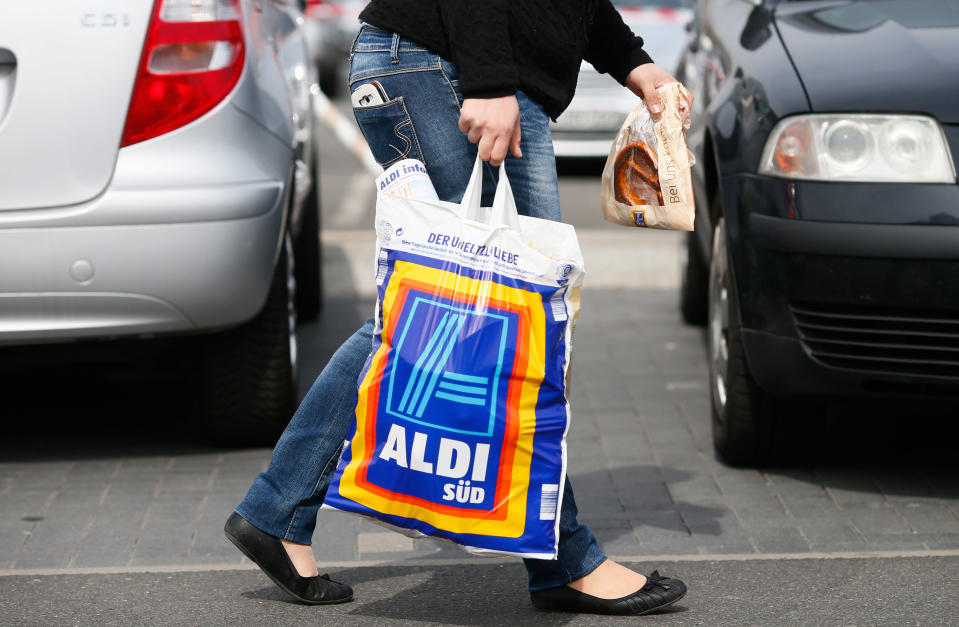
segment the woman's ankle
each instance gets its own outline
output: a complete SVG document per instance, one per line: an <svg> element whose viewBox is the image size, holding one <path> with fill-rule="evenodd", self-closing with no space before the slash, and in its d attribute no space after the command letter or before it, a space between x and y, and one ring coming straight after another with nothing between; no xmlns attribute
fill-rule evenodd
<svg viewBox="0 0 959 627"><path fill-rule="evenodd" d="M297 544L286 540L281 540L282 544L299 575L303 577L313 577L318 575L315 559L310 545Z"/></svg>
<svg viewBox="0 0 959 627"><path fill-rule="evenodd" d="M639 590L646 582L645 576L611 560L607 559L589 574L582 578L569 583L568 586L583 593L600 598L609 599L621 598Z"/></svg>

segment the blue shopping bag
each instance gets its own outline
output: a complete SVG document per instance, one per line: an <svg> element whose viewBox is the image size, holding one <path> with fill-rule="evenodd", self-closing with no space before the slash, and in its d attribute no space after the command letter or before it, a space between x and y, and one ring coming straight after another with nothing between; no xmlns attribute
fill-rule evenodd
<svg viewBox="0 0 959 627"><path fill-rule="evenodd" d="M409 533L448 539L473 552L550 559L557 555L558 511L564 486L569 405L565 394L571 337L584 269L574 230L570 225L517 215L503 167L492 208L480 208L481 163L478 159L462 204L422 201L380 193L377 198L376 325L371 353L358 380L358 397L354 422L323 506L367 516Z"/></svg>

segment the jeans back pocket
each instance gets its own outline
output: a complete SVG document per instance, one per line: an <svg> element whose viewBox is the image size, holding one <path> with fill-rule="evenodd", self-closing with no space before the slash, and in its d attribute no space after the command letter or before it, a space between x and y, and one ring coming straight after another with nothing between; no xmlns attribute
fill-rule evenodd
<svg viewBox="0 0 959 627"><path fill-rule="evenodd" d="M355 118L377 162L385 168L400 160L409 158L423 160L417 136L403 98L399 97L382 104L352 108Z"/></svg>

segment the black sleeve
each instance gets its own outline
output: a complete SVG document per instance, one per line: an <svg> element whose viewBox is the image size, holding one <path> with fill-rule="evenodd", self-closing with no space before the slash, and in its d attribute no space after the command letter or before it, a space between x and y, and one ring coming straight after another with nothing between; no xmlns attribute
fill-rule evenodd
<svg viewBox="0 0 959 627"><path fill-rule="evenodd" d="M590 29L586 60L591 63L598 72L609 74L623 85L627 76L631 70L640 65L653 62L651 58L643 49L643 40L634 34L623 21L621 16L609 0L599 0L593 22Z"/></svg>
<svg viewBox="0 0 959 627"><path fill-rule="evenodd" d="M519 77L514 63L509 31L509 0L439 0L439 5L442 22L447 35L453 63L457 66L460 74L460 90L465 97L481 97L490 98L514 94L519 84Z"/></svg>

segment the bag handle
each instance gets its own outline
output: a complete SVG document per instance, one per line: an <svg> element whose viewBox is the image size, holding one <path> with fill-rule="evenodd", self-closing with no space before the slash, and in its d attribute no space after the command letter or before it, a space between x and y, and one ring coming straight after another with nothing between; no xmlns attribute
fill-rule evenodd
<svg viewBox="0 0 959 627"><path fill-rule="evenodd" d="M492 208L481 208L483 161L477 156L473 170L466 188L461 204L466 210L465 215L467 219L490 225L505 225L515 230L519 230L518 213L513 195L506 174L505 163L500 165L499 179L495 193Z"/></svg>

